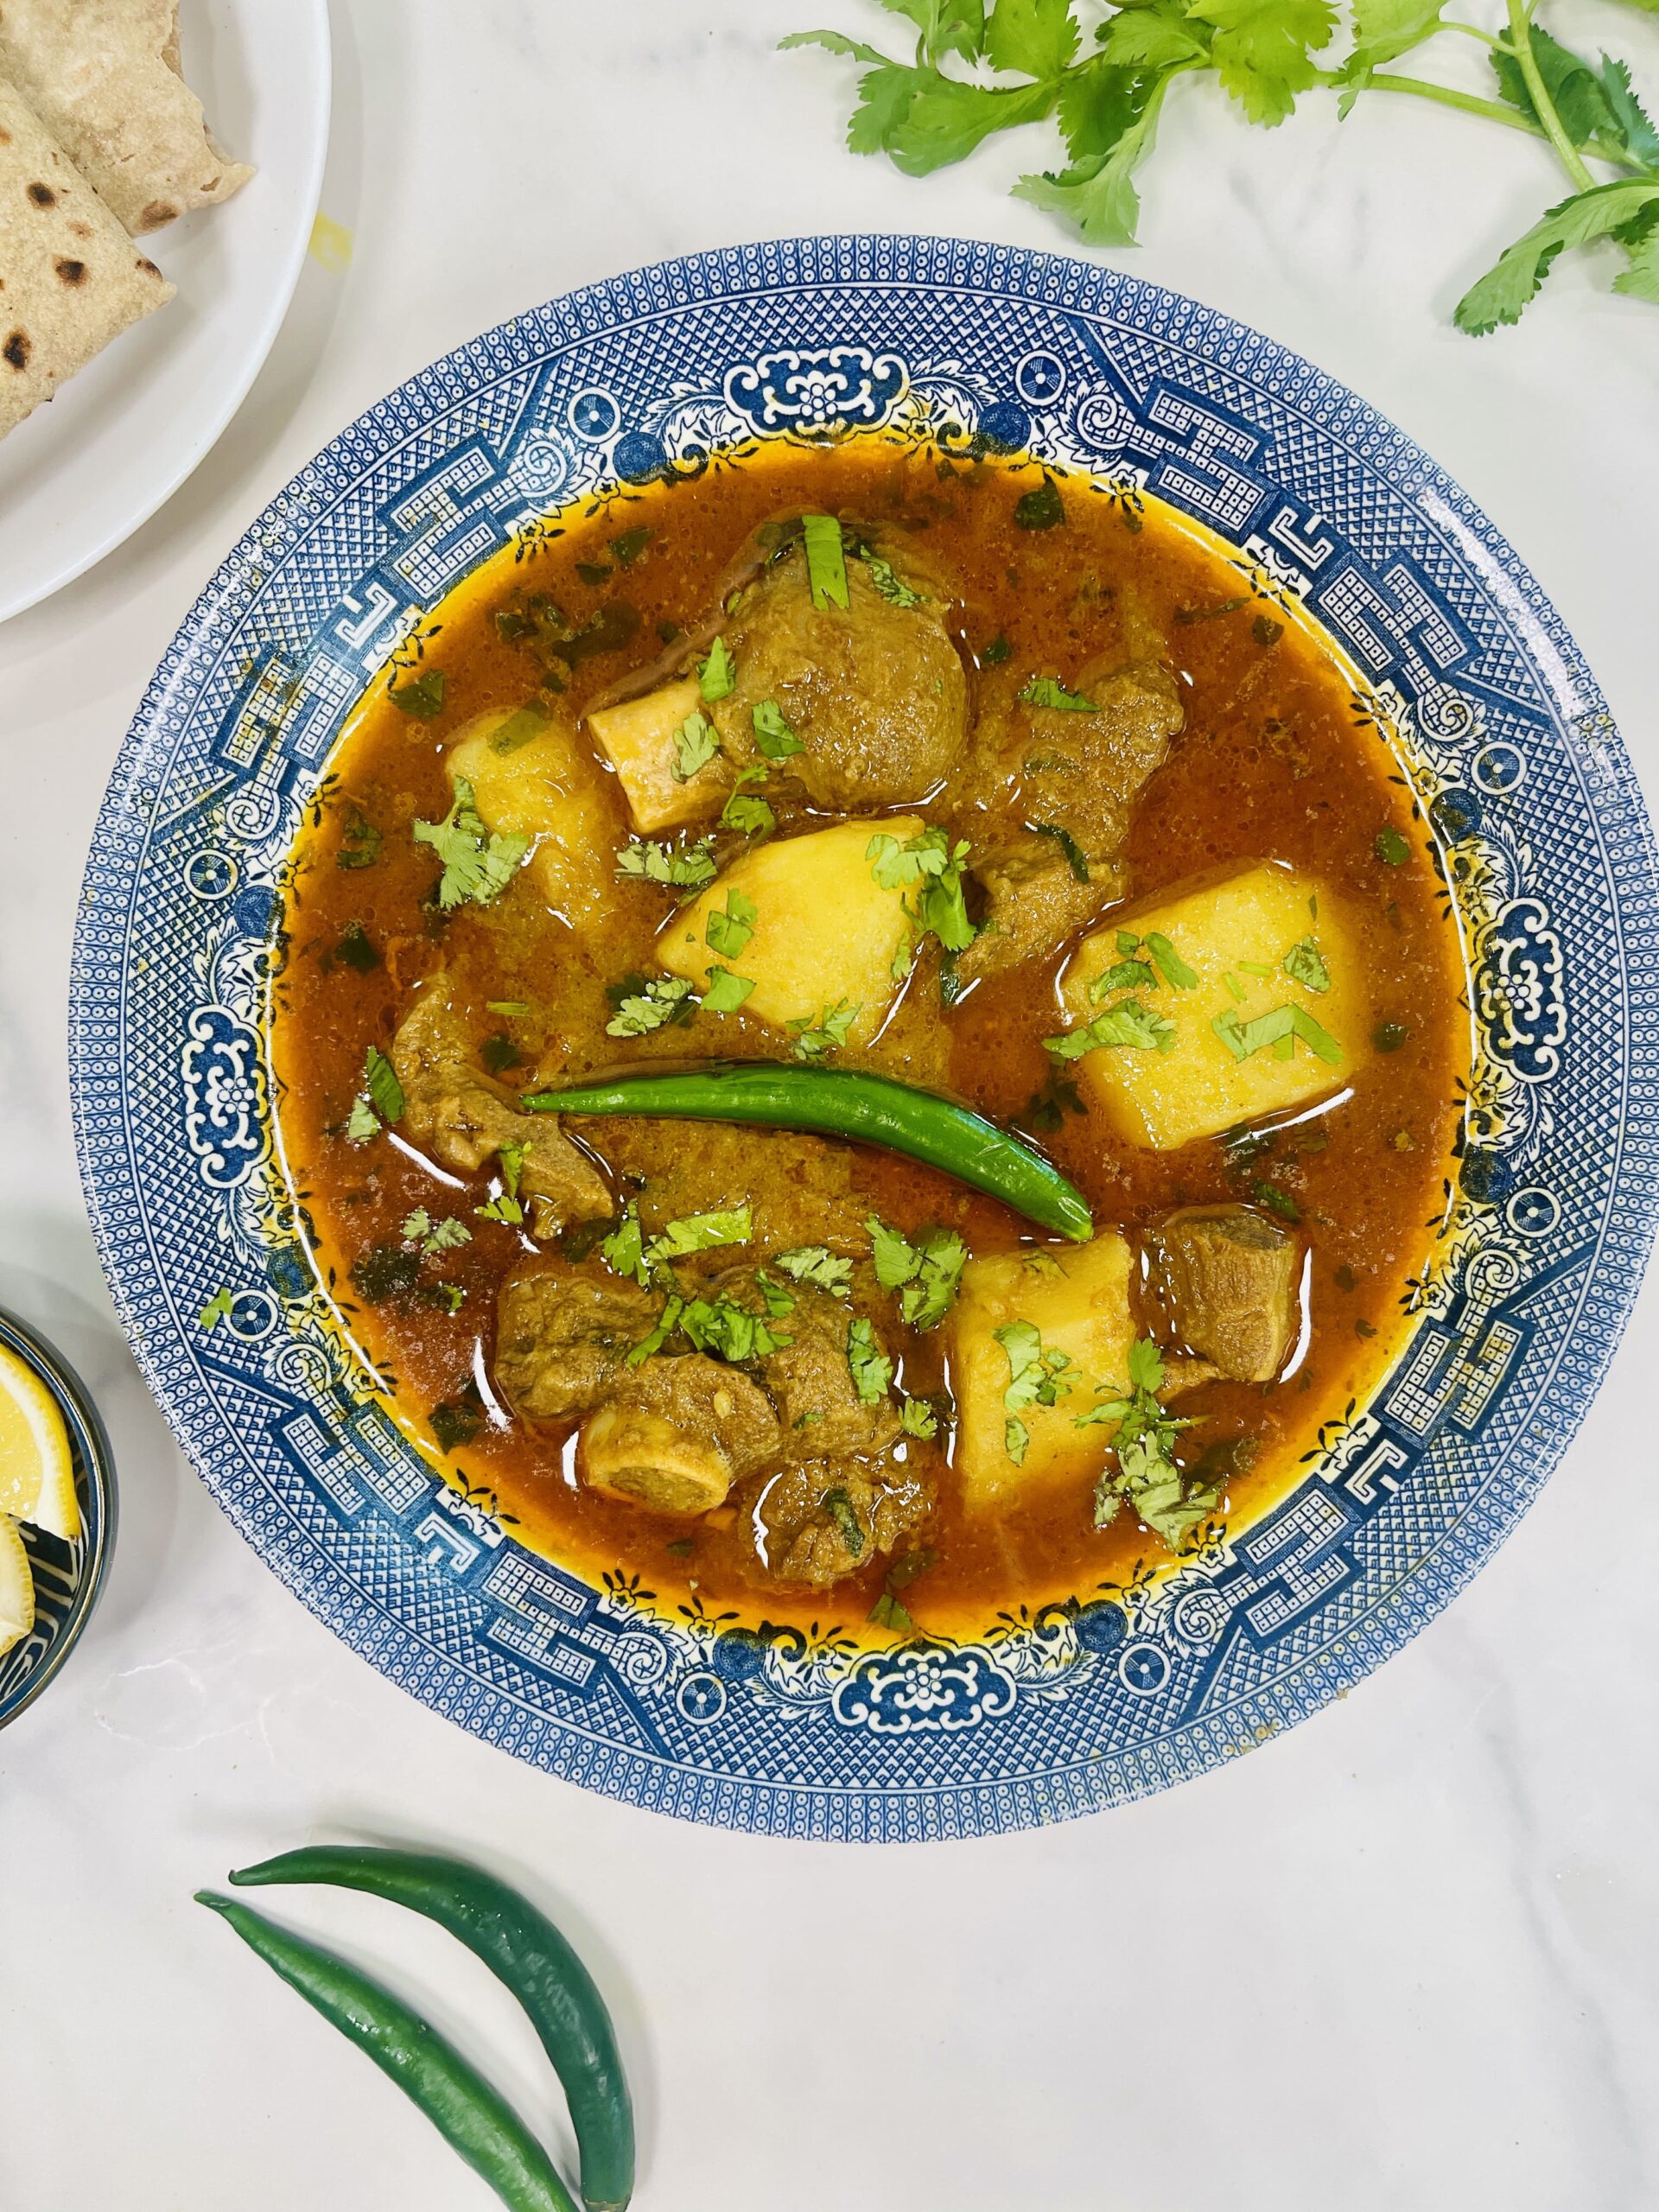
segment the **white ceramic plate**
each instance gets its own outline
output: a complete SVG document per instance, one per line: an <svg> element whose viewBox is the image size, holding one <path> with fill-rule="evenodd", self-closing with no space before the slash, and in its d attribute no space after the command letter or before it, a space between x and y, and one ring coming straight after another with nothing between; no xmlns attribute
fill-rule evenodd
<svg viewBox="0 0 1659 2212"><path fill-rule="evenodd" d="M233 415L269 353L293 294L315 214L327 144L330 100L330 54L326 0L181 0L184 69L223 145L258 168L256 176L224 207L198 212L145 238L144 247L179 289L174 302L118 340L0 443L0 621L48 596L116 547L155 512L206 455Z"/></svg>

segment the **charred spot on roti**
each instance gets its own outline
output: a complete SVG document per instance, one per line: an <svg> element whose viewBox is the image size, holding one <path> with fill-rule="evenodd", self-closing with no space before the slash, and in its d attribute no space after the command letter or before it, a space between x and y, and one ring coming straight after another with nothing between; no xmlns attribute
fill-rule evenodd
<svg viewBox="0 0 1659 2212"><path fill-rule="evenodd" d="M137 264L140 272L163 281L162 272L156 264L146 257L140 257Z"/></svg>
<svg viewBox="0 0 1659 2212"><path fill-rule="evenodd" d="M54 264L55 271L61 281L68 286L77 286L84 281L86 274L86 267L84 262L70 258L59 258Z"/></svg>
<svg viewBox="0 0 1659 2212"><path fill-rule="evenodd" d="M0 346L0 355L13 370L21 372L27 368L31 349L29 338L22 329L13 329Z"/></svg>
<svg viewBox="0 0 1659 2212"><path fill-rule="evenodd" d="M141 232L158 228L175 219L181 211L175 204L156 199L147 203L140 213L137 227Z"/></svg>
<svg viewBox="0 0 1659 2212"><path fill-rule="evenodd" d="M36 206L44 208L56 205L57 195L51 188L42 182L37 181L30 183L27 188L29 197Z"/></svg>

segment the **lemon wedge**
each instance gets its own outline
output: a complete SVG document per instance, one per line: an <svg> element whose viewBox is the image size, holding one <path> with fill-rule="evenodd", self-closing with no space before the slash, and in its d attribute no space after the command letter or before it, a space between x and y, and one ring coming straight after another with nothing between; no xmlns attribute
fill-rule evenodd
<svg viewBox="0 0 1659 2212"><path fill-rule="evenodd" d="M70 1542L79 1537L81 1529L68 1437L57 1401L32 1369L6 1346L0 1344L0 1515L10 1516ZM4 1605L4 1581L0 1576L0 1609Z"/></svg>
<svg viewBox="0 0 1659 2212"><path fill-rule="evenodd" d="M27 1554L16 1522L0 1516L0 1656L6 1652L27 1636L34 1625L35 1611L33 1580Z"/></svg>

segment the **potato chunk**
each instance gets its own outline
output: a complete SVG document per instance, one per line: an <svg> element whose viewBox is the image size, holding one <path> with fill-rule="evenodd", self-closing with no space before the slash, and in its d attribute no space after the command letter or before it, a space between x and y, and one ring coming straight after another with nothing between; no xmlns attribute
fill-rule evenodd
<svg viewBox="0 0 1659 2212"><path fill-rule="evenodd" d="M611 904L611 879L607 859L613 826L600 772L582 750L569 728L525 709L500 709L484 714L467 724L445 759L451 780L465 779L471 785L478 813L491 833L518 833L533 841L528 869L546 902L574 925L588 925L600 919Z"/></svg>
<svg viewBox="0 0 1659 2212"><path fill-rule="evenodd" d="M672 918L658 944L664 967L702 988L711 965L718 964L754 982L742 1012L778 1027L818 1025L826 1009L845 1005L856 1008L847 1030L851 1041L863 1041L877 1030L899 986L894 957L911 938L903 889L886 890L876 882L867 852L873 836L884 830L904 842L925 827L918 817L849 822L804 836L762 844L728 868L700 898ZM754 907L752 933L740 951L721 955L708 944L708 918L729 912L734 892Z"/></svg>
<svg viewBox="0 0 1659 2212"><path fill-rule="evenodd" d="M1118 913L1081 944L1063 979L1062 993L1072 1026L1080 1027L1128 998L1174 1027L1169 1049L1108 1044L1089 1052L1072 1064L1077 1083L1128 1140L1164 1151L1318 1100L1350 1082L1370 1056L1369 1004L1357 932L1327 887L1283 864L1262 862L1161 893L1154 902ZM1141 939L1131 958L1151 966L1158 979L1151 989L1130 982L1094 995L1091 985L1127 957L1119 938ZM1183 988L1158 969L1153 938L1160 938L1196 983ZM1262 1042L1250 1024L1284 1022L1287 1008L1301 1017L1303 1030Z"/></svg>
<svg viewBox="0 0 1659 2212"><path fill-rule="evenodd" d="M1129 1300L1131 1251L1121 1236L1109 1232L1077 1249L1051 1255L1002 1254L969 1260L950 1320L951 1380L957 1403L957 1462L965 1504L973 1510L994 1507L1016 1489L1056 1473L1096 1473L1103 1466L1114 1428L1108 1423L1077 1428L1077 1417L1094 1406L1097 1384L1127 1391L1128 1353L1137 1334ZM1044 1352L1063 1354L1070 1363L1056 1380L1070 1383L1053 1406L1033 1403L1012 1408L1006 1402L1014 1372L1007 1345L996 1336L997 1330L1022 1322L1037 1330ZM1009 1450L1008 1424L1016 1418L1026 1432L1023 1458L1017 1459Z"/></svg>
<svg viewBox="0 0 1659 2212"><path fill-rule="evenodd" d="M729 784L714 761L684 781L675 779L677 733L702 704L697 678L690 676L634 699L591 712L587 719L594 738L614 768L637 830L646 834L707 817L722 804Z"/></svg>

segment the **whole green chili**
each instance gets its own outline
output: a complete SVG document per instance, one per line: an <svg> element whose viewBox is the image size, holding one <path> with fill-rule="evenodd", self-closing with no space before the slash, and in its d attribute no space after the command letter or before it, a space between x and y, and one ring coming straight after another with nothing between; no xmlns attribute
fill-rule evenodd
<svg viewBox="0 0 1659 2212"><path fill-rule="evenodd" d="M608 2011L586 1967L553 1923L512 1887L481 1869L442 1855L367 1847L324 1846L293 1851L230 1875L233 1886L321 1884L352 1888L399 1904L438 1923L473 1951L517 1998L530 2018L565 2090L580 2154L582 2193L589 2212L623 2212L632 2191L635 2137L630 2097Z"/></svg>
<svg viewBox="0 0 1659 2212"><path fill-rule="evenodd" d="M221 1916L275 1972L378 2064L426 2115L462 2158L486 2180L512 2212L577 2212L572 2199L543 2149L498 2092L430 2024L388 1989L336 1955L277 1925L231 1898L207 1891L196 1893L198 1902Z"/></svg>
<svg viewBox="0 0 1659 2212"><path fill-rule="evenodd" d="M1003 1202L1029 1219L1081 1243L1093 1233L1092 1217L1084 1194L1035 1151L969 1107L861 1069L797 1066L779 1062L709 1062L683 1071L641 1072L532 1094L523 1100L526 1110L702 1119L813 1130L880 1146L938 1168Z"/></svg>

